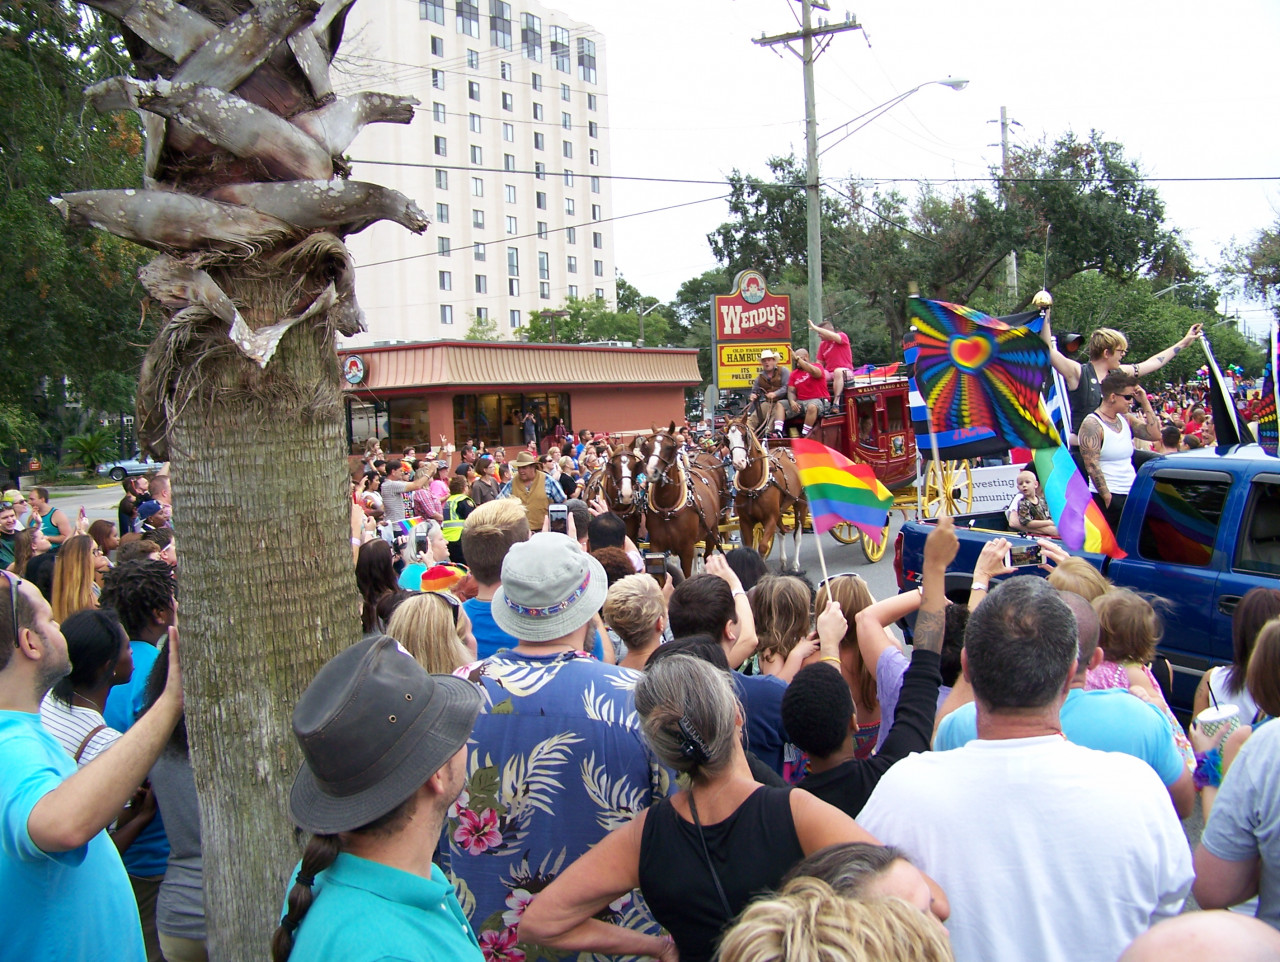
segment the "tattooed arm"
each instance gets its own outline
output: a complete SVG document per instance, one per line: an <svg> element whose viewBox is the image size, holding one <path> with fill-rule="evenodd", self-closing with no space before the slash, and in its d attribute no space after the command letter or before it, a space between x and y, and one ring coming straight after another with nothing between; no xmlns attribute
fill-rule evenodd
<svg viewBox="0 0 1280 962"><path fill-rule="evenodd" d="M1128 365L1128 369L1136 376L1140 377L1154 372L1158 370L1170 361L1200 335L1203 326L1197 323L1192 325L1185 336L1170 347L1139 363Z"/></svg>
<svg viewBox="0 0 1280 962"><path fill-rule="evenodd" d="M1105 505L1110 505L1111 496L1100 467L1103 438L1103 426L1097 417L1086 417L1082 423L1078 433L1080 454L1088 476Z"/></svg>
<svg viewBox="0 0 1280 962"><path fill-rule="evenodd" d="M1139 385L1133 389L1141 407L1143 416L1141 420L1134 414L1126 414L1134 437L1149 441L1157 441L1160 437L1161 428L1159 420L1144 389Z"/></svg>
<svg viewBox="0 0 1280 962"><path fill-rule="evenodd" d="M913 633L913 648L941 653L943 643L946 599L945 590L946 568L957 554L959 542L955 532L953 519L943 515L926 539L922 577L922 598Z"/></svg>

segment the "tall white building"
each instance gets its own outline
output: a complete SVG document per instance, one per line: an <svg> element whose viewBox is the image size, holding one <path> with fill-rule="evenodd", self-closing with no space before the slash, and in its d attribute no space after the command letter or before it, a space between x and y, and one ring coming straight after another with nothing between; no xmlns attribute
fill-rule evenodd
<svg viewBox="0 0 1280 962"><path fill-rule="evenodd" d="M348 148L355 177L398 189L416 201L433 222L420 237L390 223L380 223L347 239L357 266L357 292L370 331L348 342L353 345L392 340L462 339L476 316L491 319L502 338L514 339L535 312L562 309L567 297L616 299L610 196L608 116L603 39L595 29L530 0L365 0L352 6L337 66L339 95L363 89L414 96L421 102L412 125L373 124Z"/></svg>

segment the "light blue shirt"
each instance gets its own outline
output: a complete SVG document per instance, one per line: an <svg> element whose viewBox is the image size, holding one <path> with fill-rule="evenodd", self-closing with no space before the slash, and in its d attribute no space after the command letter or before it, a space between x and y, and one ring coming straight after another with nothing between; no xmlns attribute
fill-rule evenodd
<svg viewBox="0 0 1280 962"><path fill-rule="evenodd" d="M1156 707L1121 689L1094 690L1071 689L1059 714L1063 733L1071 743L1097 750L1129 754L1147 763L1167 787L1175 783L1187 769L1177 748L1168 722ZM936 752L955 749L977 739L976 705L971 702L955 710L942 721L934 738L933 747Z"/></svg>
<svg viewBox="0 0 1280 962"><path fill-rule="evenodd" d="M65 852L47 853L38 848L27 831L30 814L39 801L77 770L74 761L43 727L38 713L0 711L0 934L0 953L8 960L90 960L144 962L145 954L136 901L118 852L105 831L100 831L84 846Z"/></svg>
<svg viewBox="0 0 1280 962"><path fill-rule="evenodd" d="M378 960L412 960L416 962L480 962L484 957L474 934L463 913L453 889L439 867L433 864L430 879L346 853L340 853L333 864L315 878L314 900L297 930L289 962L374 962ZM297 869L296 865L288 880L291 889Z"/></svg>

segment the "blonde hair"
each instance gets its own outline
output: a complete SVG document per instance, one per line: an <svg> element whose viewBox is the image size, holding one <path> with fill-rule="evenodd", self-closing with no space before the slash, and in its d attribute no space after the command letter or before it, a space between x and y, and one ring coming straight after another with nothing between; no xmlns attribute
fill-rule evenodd
<svg viewBox="0 0 1280 962"><path fill-rule="evenodd" d="M841 653L851 653L853 664L853 674L858 703L863 709L872 710L878 706L877 684L874 666L869 669L863 661L857 641L855 615L876 602L865 580L855 574L842 574L834 576L819 588L815 600L814 612L818 614L825 610L829 598L839 603L848 623L846 632L840 643Z"/></svg>
<svg viewBox="0 0 1280 962"><path fill-rule="evenodd" d="M412 595L397 606L387 627L387 634L399 641L427 672L434 674L450 674L458 668L473 661L472 656L461 640L455 627L452 606L448 601L429 592Z"/></svg>
<svg viewBox="0 0 1280 962"><path fill-rule="evenodd" d="M643 649L654 643L654 630L658 620L665 616L666 610L661 591L655 579L647 574L632 574L619 579L609 589L603 608L603 616L607 625L614 630L629 648Z"/></svg>
<svg viewBox="0 0 1280 962"><path fill-rule="evenodd" d="M758 581L750 595L752 612L759 641L757 652L762 656L770 655L785 660L796 645L810 630L810 596L808 586L799 578L782 575L767 575Z"/></svg>
<svg viewBox="0 0 1280 962"><path fill-rule="evenodd" d="M717 956L718 962L954 962L951 946L942 926L902 899L893 897L862 901L840 897L825 883L813 878L798 878L787 884L777 896L756 901L748 907L722 939Z"/></svg>
<svg viewBox="0 0 1280 962"><path fill-rule="evenodd" d="M1088 356L1091 361L1101 358L1106 351L1113 350L1128 351L1128 342L1126 336L1120 331L1109 328L1098 328L1090 337L1087 347Z"/></svg>
<svg viewBox="0 0 1280 962"><path fill-rule="evenodd" d="M1112 583L1084 559L1072 556L1058 563L1047 577L1048 583L1057 590L1072 592L1081 596L1091 602L1112 590Z"/></svg>
<svg viewBox="0 0 1280 962"><path fill-rule="evenodd" d="M1107 660L1118 663L1128 662L1146 664L1155 657L1157 645L1163 634L1162 620L1150 601L1135 592L1122 588L1115 588L1093 601L1093 607L1098 617L1100 632L1099 645L1103 650Z"/></svg>
<svg viewBox="0 0 1280 962"><path fill-rule="evenodd" d="M89 535L75 535L64 542L57 555L54 568L51 606L54 620L61 622L77 611L98 607L97 599L93 591L95 576L92 553L96 545Z"/></svg>

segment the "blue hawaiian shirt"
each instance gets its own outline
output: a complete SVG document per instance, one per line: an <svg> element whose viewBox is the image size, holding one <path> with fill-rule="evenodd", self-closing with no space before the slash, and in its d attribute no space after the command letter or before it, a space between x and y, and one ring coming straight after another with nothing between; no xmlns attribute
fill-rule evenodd
<svg viewBox="0 0 1280 962"><path fill-rule="evenodd" d="M643 740L633 698L640 672L599 662L582 651L535 657L506 650L455 672L482 686L486 708L477 720L467 748L467 785L445 820L439 861L456 885L460 902L477 935L487 962L531 962L577 958L576 952L561 952L519 941L518 922L528 902L564 869L605 836L671 791L670 773L660 765ZM637 891L612 903L599 917L627 927L657 935L660 930Z"/></svg>

